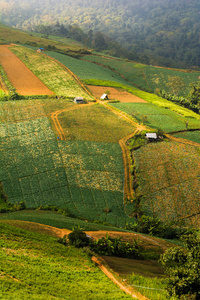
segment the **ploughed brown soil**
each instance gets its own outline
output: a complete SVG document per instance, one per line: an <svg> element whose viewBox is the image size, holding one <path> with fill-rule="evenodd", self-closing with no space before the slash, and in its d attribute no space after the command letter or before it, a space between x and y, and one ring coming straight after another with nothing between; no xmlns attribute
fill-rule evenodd
<svg viewBox="0 0 200 300"><path fill-rule="evenodd" d="M131 103L129 102L138 103L146 103L146 101L132 94L125 91L119 90L115 88L111 87L98 86L94 86L88 85L88 87L89 89L96 98L100 98L106 91L109 91L108 98L110 100L118 100L125 103Z"/></svg>
<svg viewBox="0 0 200 300"><path fill-rule="evenodd" d="M9 80L13 86L16 90L17 93L21 95L53 95L54 93L47 88L39 79L38 77L31 72L28 68L17 56L12 53L8 46L2 45L0 45L0 62Z"/></svg>

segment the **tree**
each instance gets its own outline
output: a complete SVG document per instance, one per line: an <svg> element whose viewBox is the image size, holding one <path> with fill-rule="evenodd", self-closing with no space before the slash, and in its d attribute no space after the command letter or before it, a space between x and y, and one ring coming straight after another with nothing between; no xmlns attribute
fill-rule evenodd
<svg viewBox="0 0 200 300"><path fill-rule="evenodd" d="M177 95L179 91L185 87L185 84L182 78L178 76L168 76L168 83L166 85L172 89L174 95Z"/></svg>
<svg viewBox="0 0 200 300"><path fill-rule="evenodd" d="M167 289L170 296L178 296L178 298L184 299L188 299L189 295L193 295L193 299L198 300L200 299L200 240L196 233L192 233L187 235L184 235L182 239L184 243L184 247L174 247L167 250L161 257L161 261L162 265L166 268L166 273L169 275L168 280ZM185 296L185 298L181 298L181 297Z"/></svg>
<svg viewBox="0 0 200 300"><path fill-rule="evenodd" d="M197 104L200 103L200 85L198 85L192 84L191 87L192 88L189 95L190 100L193 104Z"/></svg>

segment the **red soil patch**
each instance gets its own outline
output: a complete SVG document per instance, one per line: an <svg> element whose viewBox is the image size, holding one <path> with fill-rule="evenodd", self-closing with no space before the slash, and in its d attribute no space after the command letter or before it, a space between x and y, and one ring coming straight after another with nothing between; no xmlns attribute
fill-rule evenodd
<svg viewBox="0 0 200 300"><path fill-rule="evenodd" d="M54 93L47 88L39 79L39 78L32 73L21 60L8 49L8 46L1 45L0 48L0 62L6 73L8 77L8 78L18 94L23 95L53 95Z"/></svg>
<svg viewBox="0 0 200 300"><path fill-rule="evenodd" d="M100 98L106 91L109 91L110 93L108 96L109 100L118 100L122 102L127 103L133 102L136 103L146 103L146 101L132 94L125 91L119 90L115 88L111 87L97 86L87 86L96 98Z"/></svg>

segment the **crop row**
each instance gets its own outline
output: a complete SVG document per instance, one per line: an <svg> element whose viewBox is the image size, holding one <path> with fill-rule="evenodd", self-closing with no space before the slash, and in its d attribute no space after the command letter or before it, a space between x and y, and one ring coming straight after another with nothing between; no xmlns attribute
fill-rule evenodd
<svg viewBox="0 0 200 300"><path fill-rule="evenodd" d="M59 53L47 51L48 55L54 58L60 62L68 68L75 74L82 79L89 79L106 80L119 83L126 84L127 82L118 75L110 70L105 68L101 66L95 65L93 63L79 60L66 55L61 54Z"/></svg>
<svg viewBox="0 0 200 300"><path fill-rule="evenodd" d="M150 103L112 103L111 105L133 116L137 119L139 123L143 123L148 126L156 129L160 129L166 132L171 132L186 129L186 121L188 124L188 128L199 128L199 120L192 118L186 118L168 109L166 109Z"/></svg>
<svg viewBox="0 0 200 300"><path fill-rule="evenodd" d="M138 150L134 151L134 157L136 165L136 169L140 192L143 196L142 205L143 210L147 213L158 217L166 221L172 219L179 219L197 213L200 209L200 194L199 190L200 178L200 155L197 147L173 142L163 142L158 144L149 144L143 147Z"/></svg>
<svg viewBox="0 0 200 300"><path fill-rule="evenodd" d="M85 56L82 58L91 62L94 62L113 69L124 78L141 89L148 90L149 92L153 92L157 89L162 89L171 92L170 87L170 78L178 77L185 84L185 88L179 91L180 94L189 94L189 87L191 83L197 83L199 74L196 72L183 72L176 70L162 68L129 62L122 60L112 59L104 57L89 55L91 56Z"/></svg>
<svg viewBox="0 0 200 300"><path fill-rule="evenodd" d="M186 131L188 132L184 132L175 134L176 137L181 138L187 139L197 143L200 143L200 131Z"/></svg>
<svg viewBox="0 0 200 300"><path fill-rule="evenodd" d="M16 203L24 200L28 208L33 208L42 205L55 205L63 208L68 207L71 212L76 216L93 220L97 219L121 226L125 224L126 218L123 203L123 167L121 149L118 144L106 143L98 143L82 141L57 141L51 127L47 117L38 119L16 123L1 123L1 136L0 179L11 203Z"/></svg>
<svg viewBox="0 0 200 300"><path fill-rule="evenodd" d="M5 102L0 104L1 105L0 114L0 123L5 123L20 122L24 120L28 120L43 117L45 117L43 106L40 101L37 101L37 105L33 105L33 102L28 100L25 104L24 101L19 101Z"/></svg>
<svg viewBox="0 0 200 300"><path fill-rule="evenodd" d="M31 49L23 47L12 47L11 49L26 66L51 90L58 95L64 95L68 97L74 97L78 95L87 99L91 99L91 98L65 69L58 63L45 55L40 55L35 51Z"/></svg>

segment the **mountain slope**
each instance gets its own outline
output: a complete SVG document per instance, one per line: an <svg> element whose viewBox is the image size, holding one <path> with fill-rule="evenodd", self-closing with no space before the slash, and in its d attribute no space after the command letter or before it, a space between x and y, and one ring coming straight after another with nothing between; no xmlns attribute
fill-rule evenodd
<svg viewBox="0 0 200 300"><path fill-rule="evenodd" d="M126 47L131 50L136 60L139 56L144 62L151 63L156 63L164 65L181 65L200 66L199 43L199 30L200 23L199 18L200 4L198 0L191 1L181 0L177 1L167 0L145 0L141 1L137 0L132 1L128 0L108 0L103 2L99 0L91 1L86 0L80 1L62 0L58 2L55 0L38 2L37 0L25 0L21 1L17 0L11 1L5 0L0 2L1 17L1 21L14 27L30 30L41 24L49 25L58 21L62 24L67 25L75 24L79 26L86 32L90 30L90 37L95 32L100 30Z"/></svg>

